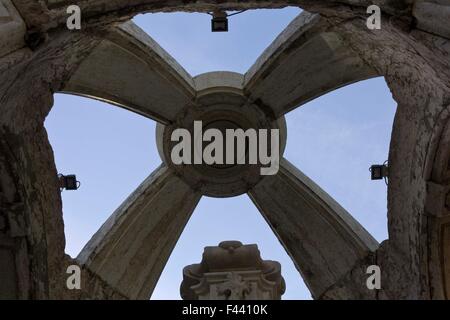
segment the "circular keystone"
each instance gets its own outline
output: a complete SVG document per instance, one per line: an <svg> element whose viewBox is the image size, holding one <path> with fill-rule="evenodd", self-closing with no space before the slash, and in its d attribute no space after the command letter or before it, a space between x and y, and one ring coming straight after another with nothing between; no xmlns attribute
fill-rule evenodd
<svg viewBox="0 0 450 320"><path fill-rule="evenodd" d="M229 197L239 195L247 192L265 176L261 174L261 168L269 166L260 162L259 153L254 151L259 149L258 144L261 138L260 130L265 129L267 133L268 155L270 155L272 129L277 129L279 137L278 160L282 156L286 142L286 127L284 117L276 120L271 119L259 108L255 105L247 103L247 98L234 87L232 91L222 87L220 89L206 90L204 94L198 94L196 106L187 109L177 116L175 121L169 125L157 124L157 140L159 153L163 161L171 168L188 184L196 190L200 190L204 195L215 197ZM250 135L256 135L256 139L241 139L242 144L230 134L239 130ZM213 143L218 143L214 151L209 153L215 159L207 159L205 155L208 146ZM207 140L205 134L215 128L215 135ZM181 153L180 148L182 141L185 147ZM256 163L250 163L251 158L256 159ZM222 143L215 141L218 135ZM187 134L189 139L185 140Z"/></svg>

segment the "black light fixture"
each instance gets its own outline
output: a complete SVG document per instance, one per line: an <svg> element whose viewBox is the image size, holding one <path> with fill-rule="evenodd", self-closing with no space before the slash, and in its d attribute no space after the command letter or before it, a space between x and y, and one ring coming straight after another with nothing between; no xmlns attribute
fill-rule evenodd
<svg viewBox="0 0 450 320"><path fill-rule="evenodd" d="M228 32L228 16L226 12L224 11L214 11L212 14L213 17L211 21L211 28L212 32Z"/></svg>
<svg viewBox="0 0 450 320"><path fill-rule="evenodd" d="M370 170L371 174L371 180L380 180L388 178L389 171L388 168L387 162L383 163L385 164L379 165L381 164L372 165L369 170Z"/></svg>
<svg viewBox="0 0 450 320"><path fill-rule="evenodd" d="M63 190L63 189L68 190L78 190L81 184L79 181L77 181L76 175L65 175L59 174L58 176L60 184L60 189Z"/></svg>
<svg viewBox="0 0 450 320"><path fill-rule="evenodd" d="M212 32L228 32L228 17L230 17L244 12L248 10L245 10L247 9L239 11L229 14L223 10L217 10L211 13L207 13L213 17L211 21L211 28Z"/></svg>

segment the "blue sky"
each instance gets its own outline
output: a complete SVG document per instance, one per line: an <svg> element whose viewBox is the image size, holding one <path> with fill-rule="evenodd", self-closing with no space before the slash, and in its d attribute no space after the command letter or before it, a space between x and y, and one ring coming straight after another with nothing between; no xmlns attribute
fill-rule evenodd
<svg viewBox="0 0 450 320"><path fill-rule="evenodd" d="M382 163L387 159L392 124L396 107L384 79L377 78L352 85L327 94L287 114L288 140L285 157L315 181L353 215L380 241L387 238L386 203L387 189L383 181L370 182L369 166L374 163ZM90 238L113 211L161 162L157 152L155 140L155 122L133 113L98 101L68 95L56 94L54 107L45 122L54 151L57 167L60 173L76 173L82 184L81 189L75 192L62 192L66 237L66 252L74 258ZM260 54L300 11L294 7L280 10L264 10L248 11L231 18L229 33L210 33L210 15L190 13L150 14L137 16L134 21L157 41L193 76L204 72L224 70L244 73ZM202 198L171 256L151 299L178 299L183 267L200 261L204 246L216 245L223 240L239 240L245 243L257 243L264 259L280 261L288 289L283 299L310 299L310 295L294 265L249 198L244 195L227 199Z"/></svg>

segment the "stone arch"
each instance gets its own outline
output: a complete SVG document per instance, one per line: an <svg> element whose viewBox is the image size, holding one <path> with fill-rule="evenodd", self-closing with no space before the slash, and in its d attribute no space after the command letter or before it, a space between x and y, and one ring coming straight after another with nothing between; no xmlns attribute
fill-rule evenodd
<svg viewBox="0 0 450 320"><path fill-rule="evenodd" d="M435 137L430 145L427 168L429 172L427 187L426 212L425 222L427 231L427 236L424 240L426 243L428 251L428 263L427 265L430 288L429 293L432 298L441 299L450 299L450 278L449 274L450 262L450 250L449 246L450 240L450 154L450 129L449 106L442 112L440 124L435 128Z"/></svg>
<svg viewBox="0 0 450 320"><path fill-rule="evenodd" d="M447 208L448 173L443 168L447 160L447 133L442 134L442 116L449 100L449 66L445 56L449 40L443 35L426 33L411 26L411 15L419 16L407 2L380 0L387 13L383 20L383 30L368 32L365 28L365 1L339 1L348 5L335 6L334 1L318 1L313 6L307 1L298 1L298 5L314 12L319 12L353 51L368 65L385 78L398 104L390 150L390 182L388 192L389 239L374 253L363 259L317 298L405 298L424 299L448 297L448 248L443 245L442 238L448 237ZM216 6L207 2L200 7L195 1L191 3L172 1L170 7L159 1L155 6L143 0L123 1L98 1L78 1L87 12L86 23L100 27L75 36L60 28L64 21L62 7L57 6L59 1L50 1L51 7L41 7L29 1L22 1L18 8L28 25L27 38L29 47L6 55L2 78L6 80L1 84L2 140L15 143L14 160L3 160L4 164L13 161L22 170L20 179L15 178L19 187L25 189L26 200L24 213L33 216L42 213L26 236L37 267L30 268L33 285L18 296L40 298L65 296L59 277L63 269L59 260L64 257L61 240L62 228L60 198L55 189L57 184L51 150L42 127L43 119L51 107L48 97L53 92L61 90L68 77L99 42L110 23L126 20L138 12L182 10L207 11ZM379 292L368 292L363 283L365 267L370 264L379 264L383 271L383 289ZM101 281L91 280L93 292L101 291L104 297L106 285ZM242 9L242 2L232 2L221 5L229 9ZM274 2L249 3L248 7L272 7ZM42 230L49 223L55 227L54 231ZM441 199L444 192L444 204L439 207L436 197ZM287 2L277 1L274 6L285 6ZM98 8L106 8L106 12L97 12ZM45 242L32 241L43 237ZM45 42L47 36L51 41Z"/></svg>

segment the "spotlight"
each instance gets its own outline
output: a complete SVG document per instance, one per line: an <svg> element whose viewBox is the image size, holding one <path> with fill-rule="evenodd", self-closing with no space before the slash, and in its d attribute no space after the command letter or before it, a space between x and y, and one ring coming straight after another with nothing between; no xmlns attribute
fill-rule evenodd
<svg viewBox="0 0 450 320"><path fill-rule="evenodd" d="M81 184L79 181L77 181L76 175L65 175L59 174L58 176L61 190L65 189L68 190L78 190Z"/></svg>
<svg viewBox="0 0 450 320"><path fill-rule="evenodd" d="M387 164L383 164L381 165L372 165L370 168L371 176L371 180L381 180L388 177L388 168Z"/></svg>
<svg viewBox="0 0 450 320"><path fill-rule="evenodd" d="M213 17L211 21L211 24L212 32L228 32L228 22L227 13L224 11L214 11L212 15Z"/></svg>

